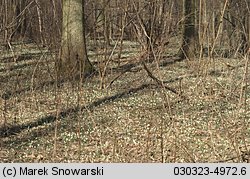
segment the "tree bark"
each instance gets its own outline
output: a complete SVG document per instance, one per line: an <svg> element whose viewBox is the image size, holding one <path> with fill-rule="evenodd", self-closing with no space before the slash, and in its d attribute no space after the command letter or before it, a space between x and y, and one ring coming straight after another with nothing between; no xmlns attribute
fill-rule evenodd
<svg viewBox="0 0 250 179"><path fill-rule="evenodd" d="M77 76L81 77L87 75L93 71L93 67L90 62L87 55L86 45L85 32L84 27L85 29L84 14L84 0L63 0L63 24L62 29L61 52L61 62L59 65L59 73L60 77L67 78L71 79Z"/></svg>
<svg viewBox="0 0 250 179"><path fill-rule="evenodd" d="M24 10L26 5L26 1L24 0L20 0L22 1L18 1L16 7L17 5L16 10L16 17L18 17L17 20L18 21L17 24L17 35L22 38L25 36L27 28L27 23L26 14L22 11Z"/></svg>
<svg viewBox="0 0 250 179"><path fill-rule="evenodd" d="M195 57L196 51L198 44L198 34L195 23L196 22L195 11L195 0L184 0L184 19L183 36L183 40L181 48L179 54L180 58L184 59L185 58L191 59Z"/></svg>

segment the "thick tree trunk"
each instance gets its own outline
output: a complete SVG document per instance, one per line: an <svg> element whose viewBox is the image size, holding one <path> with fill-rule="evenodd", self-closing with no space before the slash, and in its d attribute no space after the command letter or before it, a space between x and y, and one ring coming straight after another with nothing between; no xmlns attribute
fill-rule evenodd
<svg viewBox="0 0 250 179"><path fill-rule="evenodd" d="M250 45L250 36L249 38L250 34L250 15L246 15L246 16L242 18L242 27L241 38L241 42L240 49L239 49L241 54L243 55L247 53L249 49Z"/></svg>
<svg viewBox="0 0 250 179"><path fill-rule="evenodd" d="M84 21L84 0L63 0L63 20L61 50L61 62L59 65L59 75L64 78L70 78L78 76L85 76L93 71L93 67L88 59L86 47L86 43L84 27L85 26Z"/></svg>
<svg viewBox="0 0 250 179"><path fill-rule="evenodd" d="M22 11L24 10L26 5L26 1L24 0L20 0L22 1L17 2L16 13L16 17L18 17L17 20L18 20L17 25L17 33L18 37L24 38L23 37L25 36L27 27L27 23L26 16L25 12Z"/></svg>
<svg viewBox="0 0 250 179"><path fill-rule="evenodd" d="M179 55L182 59L186 58L191 59L195 57L196 52L198 44L198 34L195 23L196 18L195 15L195 0L184 0L184 20L183 35L183 39L182 46L180 50Z"/></svg>

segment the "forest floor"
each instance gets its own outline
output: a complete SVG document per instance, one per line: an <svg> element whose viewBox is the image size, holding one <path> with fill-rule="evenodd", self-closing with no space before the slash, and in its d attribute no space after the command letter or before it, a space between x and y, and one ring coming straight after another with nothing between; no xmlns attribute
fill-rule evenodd
<svg viewBox="0 0 250 179"><path fill-rule="evenodd" d="M0 150L0 162L250 162L250 91L249 84L250 74L247 70L247 58L204 58L192 61L178 61L172 56L177 51L168 47L165 57L146 64L151 73L163 83L160 84L150 76L141 63L137 63L140 55L138 45L127 42L124 46L121 63L117 63L117 50L112 53L101 53L101 49L89 49L89 55L97 70L107 64L106 76L102 78L98 74L86 79L84 83L65 82L58 88L55 82L56 77L54 69L55 55L49 53L47 49L29 44L17 47L7 54L0 52ZM26 54L35 50L39 52ZM112 52L112 46L108 51ZM174 89L175 93L168 89ZM104 54L109 54L105 58Z"/></svg>

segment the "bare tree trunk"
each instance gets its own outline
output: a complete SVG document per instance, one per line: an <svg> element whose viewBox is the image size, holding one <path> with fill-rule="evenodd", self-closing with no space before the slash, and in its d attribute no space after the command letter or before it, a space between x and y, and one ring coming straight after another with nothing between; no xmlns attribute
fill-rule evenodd
<svg viewBox="0 0 250 179"><path fill-rule="evenodd" d="M242 21L241 23L242 25L241 30L242 28L241 36L241 40L240 53L244 55L245 54L247 53L250 47L250 36L249 38L250 34L250 5L249 1L247 2L246 0L246 4L244 4L243 3L242 12L243 12L241 20ZM244 5L246 5L247 8L245 9L244 10Z"/></svg>
<svg viewBox="0 0 250 179"><path fill-rule="evenodd" d="M102 4L103 18L104 22L103 23L103 31L105 43L106 46L109 46L110 44L109 28L109 19L108 15L109 17L108 8L109 6L108 5L110 2L110 0L106 1L107 0L103 0Z"/></svg>
<svg viewBox="0 0 250 179"><path fill-rule="evenodd" d="M22 38L25 36L27 28L27 21L26 16L24 10L26 5L26 1L24 0L22 0L17 3L16 12L17 22L18 20L17 25L17 35Z"/></svg>
<svg viewBox="0 0 250 179"><path fill-rule="evenodd" d="M59 75L65 78L70 78L78 76L85 76L93 71L93 67L88 59L86 47L86 43L84 25L85 27L84 20L84 0L63 0L63 20L61 50L61 62L59 65Z"/></svg>
<svg viewBox="0 0 250 179"><path fill-rule="evenodd" d="M194 58L197 50L198 42L198 34L195 23L196 22L195 11L195 0L184 0L184 21L183 36L183 40L181 49L179 53L180 58L184 59L185 58L191 59Z"/></svg>

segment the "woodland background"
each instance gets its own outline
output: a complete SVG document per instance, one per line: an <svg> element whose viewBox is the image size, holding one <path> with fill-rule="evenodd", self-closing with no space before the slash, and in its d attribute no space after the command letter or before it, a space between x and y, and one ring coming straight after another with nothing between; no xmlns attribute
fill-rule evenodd
<svg viewBox="0 0 250 179"><path fill-rule="evenodd" d="M82 80L76 79L65 81L59 85L56 65L60 57L62 29L62 0L0 0L0 162L250 162L250 95L249 84L250 4L249 0L116 0L82 0L84 8L85 33L88 58L96 71ZM190 36L195 44L192 54L184 53L186 36ZM185 34L185 21L193 18L194 22L191 27L195 30L190 34Z"/></svg>

